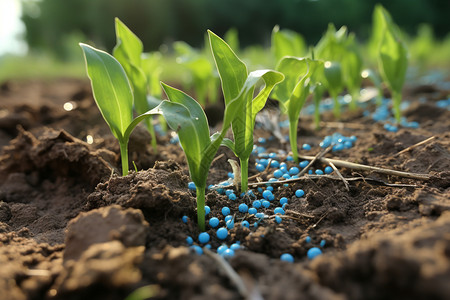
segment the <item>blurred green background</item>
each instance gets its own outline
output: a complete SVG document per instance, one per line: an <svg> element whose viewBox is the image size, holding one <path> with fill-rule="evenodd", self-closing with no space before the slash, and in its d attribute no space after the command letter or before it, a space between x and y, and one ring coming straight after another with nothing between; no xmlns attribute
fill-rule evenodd
<svg viewBox="0 0 450 300"><path fill-rule="evenodd" d="M256 44L269 48L272 28L277 24L283 29L290 29L299 32L311 46L315 44L326 30L329 22L334 23L338 27L345 25L355 33L360 42L366 42L370 36L373 8L376 3L381 3L392 15L395 21L410 38L412 44L419 30L423 40L428 38L428 49L438 42L450 45L448 13L450 9L450 1L446 0L22 0L22 20L25 26L24 38L28 45L28 56L20 58L9 56L0 60L0 81L6 77L30 76L36 76L28 66L33 65L36 73L52 76L66 70L68 76L84 76L81 51L78 46L78 42L86 42L110 52L115 44L114 17L118 17L143 41L145 51L159 50L163 53L170 53L172 42L182 40L195 47L202 47L206 29L210 29L221 36L230 28L238 29L241 48ZM54 63L52 70L40 71L40 66L48 66L50 62ZM418 50L422 57L429 50ZM442 65L435 58L431 65ZM64 67L70 64L70 70ZM21 69L20 64L26 67Z"/></svg>

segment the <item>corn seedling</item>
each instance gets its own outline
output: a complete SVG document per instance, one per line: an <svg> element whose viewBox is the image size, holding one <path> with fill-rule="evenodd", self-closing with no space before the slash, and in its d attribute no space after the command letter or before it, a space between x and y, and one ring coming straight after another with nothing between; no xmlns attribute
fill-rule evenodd
<svg viewBox="0 0 450 300"><path fill-rule="evenodd" d="M105 52L94 48L80 42L85 58L87 72L90 79L95 101L103 117L110 128L112 133L119 141L122 165L122 172L123 176L127 175L129 170L128 161L128 144L129 138L133 130L138 124L148 116L140 116L133 120L133 93L132 88L125 71L117 59Z"/></svg>
<svg viewBox="0 0 450 300"><path fill-rule="evenodd" d="M248 74L247 67L236 55L226 42L210 31L208 31L210 40L211 48L222 84L222 88L226 105L234 101L241 103L242 109L236 113L236 117L232 123L232 128L234 140L224 139L223 144L232 150L240 160L241 174L241 191L247 191L248 187L248 161L253 148L253 133L256 114L264 107L268 97L273 88L284 79L283 74L270 70L260 70L252 72ZM255 86L261 78L264 81L265 87L253 98Z"/></svg>
<svg viewBox="0 0 450 300"><path fill-rule="evenodd" d="M397 123L400 123L401 117L400 105L402 98L402 88L405 80L408 63L408 52L404 44L400 39L400 33L398 28L394 23L390 15L381 5L377 5L374 12L374 24L380 27L377 31L380 37L378 47L379 51L378 56L378 64L382 78L389 88L392 94L394 114Z"/></svg>
<svg viewBox="0 0 450 300"><path fill-rule="evenodd" d="M205 197L206 181L210 166L215 155L224 137L232 122L238 113L243 107L242 103L237 100L229 101L226 105L221 133L216 133L210 136L208 122L205 114L199 103L189 96L181 91L165 84L161 85L170 101L163 101L155 108L144 115L161 114L165 119L169 127L178 133L179 139L187 160L191 179L195 184L196 188L198 224L201 231L205 231Z"/></svg>
<svg viewBox="0 0 450 300"><path fill-rule="evenodd" d="M197 96L197 100L202 106L206 105L207 101L212 104L217 102L218 98L217 96L219 80L213 69L213 64L206 55L206 54L193 48L185 42L179 41L174 43L174 49L178 56L177 58L177 62L185 67L188 71L188 79L186 77L185 88L193 88Z"/></svg>
<svg viewBox="0 0 450 300"><path fill-rule="evenodd" d="M152 96L150 103L147 98L149 85L153 80L153 90L155 90L154 83L156 76L157 75L148 69L155 63L150 55L143 59L143 45L140 39L122 22L117 17L115 20L116 36L117 42L113 52L114 57L118 60L124 69L131 83L134 100L134 107L138 115L142 114L155 107L160 100ZM152 138L152 146L155 152L157 151L157 143L155 131L152 122L151 118L146 118L145 124Z"/></svg>
<svg viewBox="0 0 450 300"><path fill-rule="evenodd" d="M300 112L310 92L310 77L318 66L318 62L308 58L284 57L279 63L276 68L276 70L284 74L285 80L275 87L273 92L272 97L281 103L281 109L283 113L288 115L289 123L289 138L294 161L298 162L297 137L297 131Z"/></svg>
<svg viewBox="0 0 450 300"><path fill-rule="evenodd" d="M283 57L287 56L291 56L302 57L305 52L306 46L305 42L303 38L299 33L286 29L280 30L278 25L273 28L271 39L271 50L277 62L279 62Z"/></svg>

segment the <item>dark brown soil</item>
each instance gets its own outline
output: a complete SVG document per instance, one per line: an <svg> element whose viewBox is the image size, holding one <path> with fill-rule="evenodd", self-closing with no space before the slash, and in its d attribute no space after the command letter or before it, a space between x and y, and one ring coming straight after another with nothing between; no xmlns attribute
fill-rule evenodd
<svg viewBox="0 0 450 300"><path fill-rule="evenodd" d="M130 160L135 162L138 170L125 177L118 176L120 167L119 147L98 112L86 81L61 79L51 82L33 81L4 83L0 89L0 277L0 299L123 299L137 288L151 284L158 286L154 299L246 299L220 265L209 255L197 255L187 246L186 236L197 237L195 195L186 188L190 180L183 152L166 137L158 137L158 155L154 154L150 146L150 135L139 127L130 140ZM326 157L378 167L431 175L429 180L411 179L343 168L339 169L345 177L363 177L367 180L350 181L349 191L340 180L326 178L301 180L286 186L275 186L275 198L288 197L289 203L281 224L277 224L272 216L261 222L257 228L243 228L239 224L244 217L253 224L255 218L236 213L236 225L224 243L240 242L242 247L229 262L249 293L247 299L450 299L450 111L436 106L434 102L448 96L449 91L425 90L415 87L406 94L413 102L405 113L408 120L420 122L420 129L401 129L396 133L389 132L359 111L344 114L342 122L336 123L328 112L324 115L325 125L319 132L312 129L312 117L301 118L298 141L317 146L300 154L315 155L320 151L318 144L324 137L337 131L346 136L354 135L359 137L354 148L335 153L328 153ZM233 154L221 148L213 164L207 183L214 184L226 179L231 169L227 161ZM206 194L211 211L208 217L218 216L224 226L221 209L225 204L235 213L239 204L250 200L231 201L213 190ZM318 245L324 239L323 254L310 261L306 256L307 250ZM288 150L288 146L273 140L264 145L271 151ZM213 251L224 242L217 239L213 229L209 229ZM278 259L283 252L293 254L296 263L291 264ZM398 152L433 136L433 140L403 153ZM301 187L306 196L299 199L292 195ZM76 108L65 112L63 104L70 101ZM269 137L271 133L259 129L255 136ZM85 142L88 134L94 138L92 145ZM187 225L180 220L183 214L189 217ZM263 173L258 176L264 181L271 174ZM250 175L258 173L251 162ZM379 181L403 185L387 186ZM273 216L273 206L265 212ZM427 102L416 101L424 96Z"/></svg>

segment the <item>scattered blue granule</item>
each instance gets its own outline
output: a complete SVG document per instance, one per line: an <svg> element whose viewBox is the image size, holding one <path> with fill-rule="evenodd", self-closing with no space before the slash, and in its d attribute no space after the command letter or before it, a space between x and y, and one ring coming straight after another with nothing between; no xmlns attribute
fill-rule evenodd
<svg viewBox="0 0 450 300"><path fill-rule="evenodd" d="M172 137L169 142L172 144L176 144L179 143L179 139L178 135L176 135Z"/></svg>
<svg viewBox="0 0 450 300"><path fill-rule="evenodd" d="M358 139L354 136L348 137L346 137L339 133L334 133L334 134L330 136L326 136L323 140L319 145L322 148L326 148L330 146L333 146L332 151L335 152L351 148L356 141Z"/></svg>
<svg viewBox="0 0 450 300"><path fill-rule="evenodd" d="M440 100L436 102L436 106L440 108L448 108L446 109L450 110L450 98L447 99L441 100Z"/></svg>
<svg viewBox="0 0 450 300"><path fill-rule="evenodd" d="M388 124L390 123L385 123L384 125L384 129L386 129L388 131L392 132L396 132L398 131L398 127L394 125Z"/></svg>

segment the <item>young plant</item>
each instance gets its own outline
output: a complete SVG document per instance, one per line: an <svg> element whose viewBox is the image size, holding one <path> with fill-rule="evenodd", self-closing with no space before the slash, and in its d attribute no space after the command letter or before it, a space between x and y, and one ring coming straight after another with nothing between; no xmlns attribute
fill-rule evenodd
<svg viewBox="0 0 450 300"><path fill-rule="evenodd" d="M318 58L327 61L340 63L333 71L340 69L341 77L340 91L337 94L343 91L345 86L352 97L350 105L351 110L356 108L356 102L359 98L362 79L360 75L362 68L362 58L359 52L359 47L355 39L355 35L352 33L349 34L346 26L342 26L337 32L334 24L329 24L327 31L316 46L316 53ZM333 97L335 101L335 114L337 118L340 116L340 105L337 101L337 98ZM337 86L333 86L333 91L329 90L330 94L336 92Z"/></svg>
<svg viewBox="0 0 450 300"><path fill-rule="evenodd" d="M189 96L181 91L162 83L163 88L170 101L162 101L157 107L138 118L145 118L146 115L158 114L162 114L170 128L178 133L181 145L187 159L191 179L196 184L197 210L198 223L200 230L205 231L205 197L206 181L210 166L215 155L227 131L238 112L244 109L244 104L238 99L230 101L226 104L222 127L221 131L210 136L208 122L205 114L199 103Z"/></svg>
<svg viewBox="0 0 450 300"><path fill-rule="evenodd" d="M95 101L103 117L110 128L112 133L119 141L122 165L122 173L125 177L128 173L128 142L131 133L138 123L146 118L139 117L133 120L133 92L125 71L119 62L111 55L103 51L94 48L86 44L80 43L82 49L84 54L88 76L91 80L91 84Z"/></svg>
<svg viewBox="0 0 450 300"><path fill-rule="evenodd" d="M338 62L334 62L326 61L324 64L324 82L332 98L334 103L333 112L336 119L340 119L341 109L340 104L338 98L339 94L343 91L344 85L342 77L342 73L341 64Z"/></svg>
<svg viewBox="0 0 450 300"><path fill-rule="evenodd" d="M401 120L401 115L400 106L402 98L402 88L405 80L408 63L408 52L404 44L400 39L400 34L398 28L393 22L389 14L380 4L375 7L374 18L382 21L378 21L379 26L383 28L378 31L381 31L381 37L378 48L379 50L378 59L378 63L381 75L391 91L393 100L394 115L398 124Z"/></svg>
<svg viewBox="0 0 450 300"><path fill-rule="evenodd" d="M297 32L286 29L281 30L277 24L273 29L271 37L271 50L275 57L277 63L285 56L293 56L300 57L304 55L306 47L305 42L302 36Z"/></svg>
<svg viewBox="0 0 450 300"><path fill-rule="evenodd" d="M205 106L207 101L212 104L217 102L218 82L217 76L213 71L213 64L205 53L198 51L194 49L186 43L181 41L179 41L174 43L174 49L178 56L177 62L183 65L189 71L188 86L192 86L195 91L198 102L203 106Z"/></svg>
<svg viewBox="0 0 450 300"><path fill-rule="evenodd" d="M135 109L138 115L142 114L155 107L155 103L150 102L147 98L149 85L151 81L149 70L148 71L149 57L143 60L143 45L140 39L122 22L116 17L115 22L117 43L113 50L113 54L123 67L131 83L133 91ZM152 138L152 146L155 152L157 151L157 143L155 131L152 122L152 118L146 118L145 124ZM155 102L159 103L160 100Z"/></svg>
<svg viewBox="0 0 450 300"><path fill-rule="evenodd" d="M294 161L298 162L297 135L297 131L300 112L310 91L310 77L314 70L318 66L318 62L307 58L288 57L283 58L275 69L285 75L285 80L276 86L272 94L272 97L280 102L282 113L287 114L289 121L289 139Z"/></svg>
<svg viewBox="0 0 450 300"><path fill-rule="evenodd" d="M248 73L246 65L240 60L226 42L210 31L208 31L211 48L216 64L221 81L226 106L233 101L237 101L241 103L242 109L237 112L235 118L232 122L232 128L234 140L224 139L223 144L231 149L240 160L241 175L241 191L247 191L248 187L248 161L253 148L253 133L256 115L264 106L271 91L285 77L281 73L270 70L260 70ZM253 98L255 86L261 78L264 81L265 87Z"/></svg>

